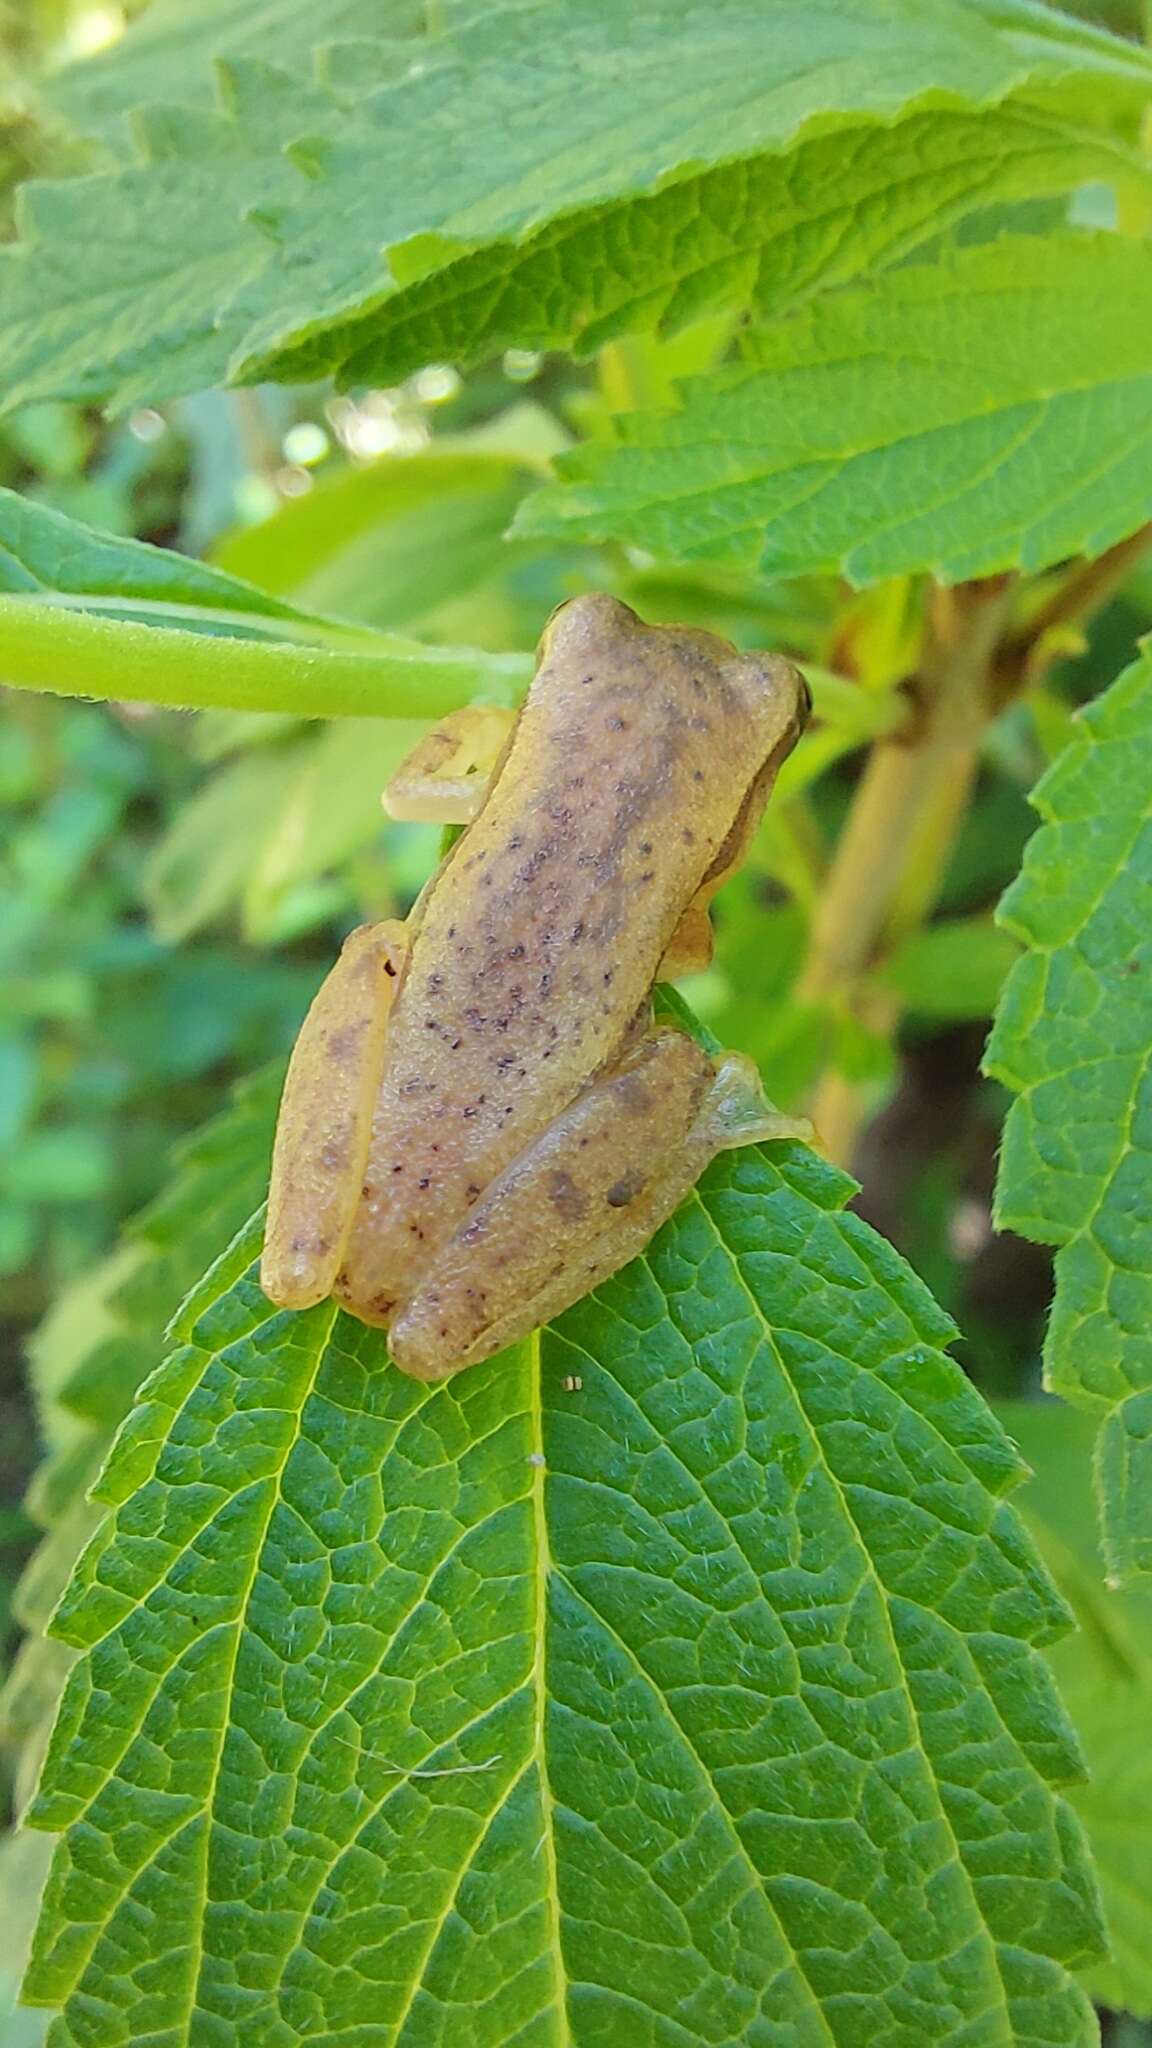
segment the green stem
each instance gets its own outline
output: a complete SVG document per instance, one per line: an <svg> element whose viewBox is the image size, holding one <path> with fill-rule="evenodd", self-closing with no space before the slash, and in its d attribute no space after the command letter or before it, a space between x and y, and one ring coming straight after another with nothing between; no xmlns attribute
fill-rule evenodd
<svg viewBox="0 0 1152 2048"><path fill-rule="evenodd" d="M0 682L10 687L68 696L201 709L222 709L329 717L435 718L480 696L512 702L525 686L532 666L527 656L500 656L400 642L377 655L151 627L88 613L67 612L52 603L0 597Z"/></svg>
<svg viewBox="0 0 1152 2048"><path fill-rule="evenodd" d="M873 748L835 854L813 925L798 996L807 1003L867 1007L869 971L880 949L919 926L934 905L970 797L982 733L995 712L989 689L992 666L1012 599L1012 585L1004 582L935 593L932 632L922 671L920 718L909 733L880 740ZM832 1068L822 1076L811 1111L829 1156L848 1164L867 1108L866 1090ZM893 999L885 995L872 1022L895 1023Z"/></svg>

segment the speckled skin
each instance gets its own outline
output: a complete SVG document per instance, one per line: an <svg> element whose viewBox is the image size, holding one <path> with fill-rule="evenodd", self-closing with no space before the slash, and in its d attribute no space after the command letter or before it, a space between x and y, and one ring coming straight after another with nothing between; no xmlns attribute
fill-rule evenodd
<svg viewBox="0 0 1152 2048"><path fill-rule="evenodd" d="M707 1053L678 1029L665 1028L648 1033L620 1062L587 1088L496 1178L441 1249L423 1283L399 1310L389 1333L395 1361L415 1377L438 1378L472 1363L522 1333L524 1305L531 1301L535 1321L548 1321L640 1251L692 1186L716 1151L716 1124L707 1111L718 1077Z"/></svg>
<svg viewBox="0 0 1152 2048"><path fill-rule="evenodd" d="M562 608L546 635L535 680L484 805L423 898L389 1028L363 1184L334 1292L361 1319L384 1325L430 1274L437 1254L503 1169L546 1131L593 1077L607 1073L646 1027L651 986L677 928L734 863L806 718L806 686L789 663L767 656L742 656L707 632L644 626L628 608L605 596L589 594Z"/></svg>

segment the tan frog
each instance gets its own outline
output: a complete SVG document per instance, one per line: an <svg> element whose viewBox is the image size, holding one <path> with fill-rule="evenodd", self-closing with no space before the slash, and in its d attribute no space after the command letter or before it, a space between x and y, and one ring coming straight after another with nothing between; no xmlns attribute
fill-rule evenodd
<svg viewBox="0 0 1152 2048"><path fill-rule="evenodd" d="M261 1283L273 1302L299 1309L332 1295L364 1322L387 1327L396 1364L420 1378L441 1378L520 1338L570 1304L639 1252L721 1148L808 1131L764 1102L754 1066L738 1054L714 1061L682 1030L651 1022L653 983L707 964L711 948L708 900L742 858L779 768L803 728L810 700L802 676L778 657L742 654L706 631L644 625L626 605L595 593L563 605L544 634L536 676L518 718L490 711L457 714L432 732L391 783L386 800L394 816L470 820L407 920L354 931L305 1020L285 1085L274 1159Z"/></svg>

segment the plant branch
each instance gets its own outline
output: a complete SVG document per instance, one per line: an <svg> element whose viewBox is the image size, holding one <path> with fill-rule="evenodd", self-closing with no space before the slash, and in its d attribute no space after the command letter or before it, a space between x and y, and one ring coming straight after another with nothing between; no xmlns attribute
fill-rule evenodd
<svg viewBox="0 0 1152 2048"><path fill-rule="evenodd" d="M973 786L982 734L994 711L989 688L996 652L1015 591L1010 579L996 580L932 593L924 659L916 693L917 713L905 734L882 739L873 748L829 870L826 887L812 927L807 960L798 985L798 999L811 1004L859 1008L869 968L880 950L918 925L934 904ZM864 1108L864 1092L832 1070L819 1083L812 1111L818 1132L834 1158L850 1159Z"/></svg>
<svg viewBox="0 0 1152 2048"><path fill-rule="evenodd" d="M998 700L1002 702L1040 674L1059 653L1059 631L1081 624L1120 589L1134 564L1152 547L1152 522L1148 522L1096 558L1082 563L1073 569L1027 624L1026 630L1006 643L997 662Z"/></svg>
<svg viewBox="0 0 1152 2048"><path fill-rule="evenodd" d="M522 691L532 667L529 658L431 647L400 640L373 654L153 627L60 608L53 603L0 597L0 682L12 688L69 696L202 709L222 709L332 717L435 718L482 695L510 701Z"/></svg>

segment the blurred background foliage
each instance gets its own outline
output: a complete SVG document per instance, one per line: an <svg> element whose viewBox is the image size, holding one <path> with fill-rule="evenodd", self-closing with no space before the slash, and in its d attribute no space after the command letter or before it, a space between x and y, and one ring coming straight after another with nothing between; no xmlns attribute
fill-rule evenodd
<svg viewBox="0 0 1152 2048"><path fill-rule="evenodd" d="M1096 1982L1113 2048L1149 2043L1152 1984L1144 1937L1152 1897L1149 1766L1123 1761L1152 1701L1152 1603L1135 1592L1101 1616L1083 1420L1034 1401L1050 1273L1043 1250L991 1232L990 1202L1003 1096L978 1070L988 1021L1015 948L990 915L1036 822L1026 793L1065 740L1074 706L1111 680L1152 618L1152 573L1139 572L1037 690L1013 704L988 735L974 802L933 921L880 963L872 1024L794 998L811 909L868 740L890 725L922 594L903 582L853 596L830 579L784 585L722 570L671 570L635 551L504 540L516 504L574 432L716 358L729 334L716 319L665 342L627 339L586 367L512 351L466 378L434 365L399 388L335 395L327 385L208 394L114 420L78 405L37 404L0 425L0 485L103 528L193 552L299 605L431 641L530 650L552 606L581 588L610 587L651 619L705 622L745 645L785 646L812 668L817 712L743 871L721 897L715 965L686 991L720 1038L755 1055L779 1104L798 1107L833 1049L869 1111L855 1154L863 1211L902 1248L961 1327L963 1363L1004 1413L1040 1473L1022 1503L1082 1628L1054 1657L1098 1777L1082 1803L1104 1871L1117 1955ZM284 1052L343 934L354 922L407 909L437 854L436 833L385 822L379 791L419 728L80 704L12 694L0 725L0 1174L0 1662L5 1672L0 1798L11 1817L29 1791L61 1678L64 1652L38 1635L92 1519L83 1493L183 1293L259 1199ZM115 37L135 10L91 0L9 0L0 6L0 233L12 233L14 186L89 162L40 98L39 78ZM20 1959L48 1843L15 1835L0 1846L0 2048L41 2040L45 2017L15 2008ZM1139 7L1119 0L1079 10L1126 34L1140 33Z"/></svg>

